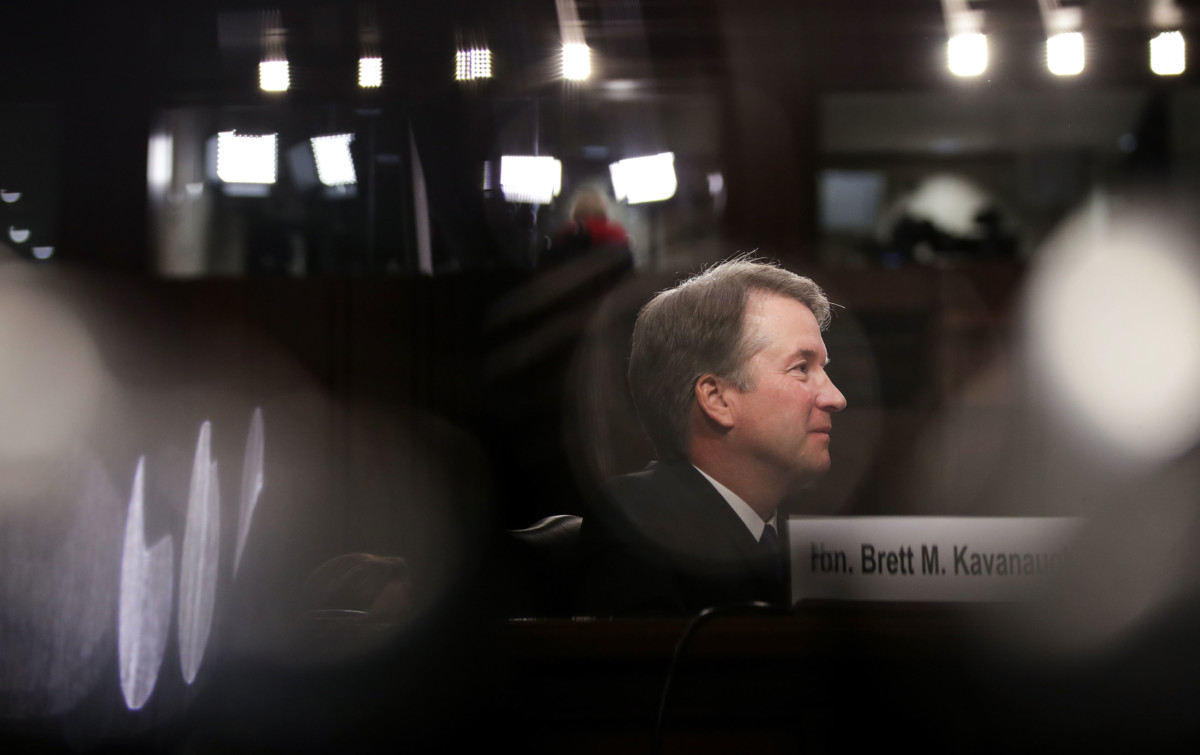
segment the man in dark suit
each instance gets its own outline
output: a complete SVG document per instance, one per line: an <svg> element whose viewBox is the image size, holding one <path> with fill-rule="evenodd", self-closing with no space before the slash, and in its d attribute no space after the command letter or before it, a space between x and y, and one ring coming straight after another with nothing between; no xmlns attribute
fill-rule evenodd
<svg viewBox="0 0 1200 755"><path fill-rule="evenodd" d="M654 297L639 313L633 338L628 379L639 416L661 459L648 470L616 479L583 527L585 562L579 610L597 614L649 614L692 613L711 606L757 601L788 604L787 582L776 510L785 497L828 469L831 415L845 408L845 400L825 371L828 357L821 333L831 317L828 299L813 281L769 264L740 259L720 264Z"/></svg>

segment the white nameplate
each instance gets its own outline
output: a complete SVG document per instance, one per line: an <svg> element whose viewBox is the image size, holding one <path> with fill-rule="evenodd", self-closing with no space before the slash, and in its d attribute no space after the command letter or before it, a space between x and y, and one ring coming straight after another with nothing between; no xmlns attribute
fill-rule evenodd
<svg viewBox="0 0 1200 755"><path fill-rule="evenodd" d="M808 599L957 602L1029 600L1041 593L1070 558L1070 544L1083 520L1072 518L895 517L789 517L788 524L793 602Z"/></svg>

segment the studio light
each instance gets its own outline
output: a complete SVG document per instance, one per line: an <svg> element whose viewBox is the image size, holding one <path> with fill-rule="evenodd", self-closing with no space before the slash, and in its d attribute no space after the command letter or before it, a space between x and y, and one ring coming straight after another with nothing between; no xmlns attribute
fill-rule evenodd
<svg viewBox="0 0 1200 755"><path fill-rule="evenodd" d="M0 189L0 200L9 204L17 202L22 197L22 193L18 191L9 191Z"/></svg>
<svg viewBox="0 0 1200 755"><path fill-rule="evenodd" d="M981 74L987 69L988 61L988 47L986 35L979 33L966 33L953 36L948 40L947 51L948 68L955 76L966 77L977 76Z"/></svg>
<svg viewBox="0 0 1200 755"><path fill-rule="evenodd" d="M349 144L354 140L354 134L338 134L311 138L310 140L319 180L326 186L330 187L356 184L356 175Z"/></svg>
<svg viewBox="0 0 1200 755"><path fill-rule="evenodd" d="M492 70L491 51L486 48L474 48L458 51L456 57L456 80L460 81L484 79L492 77Z"/></svg>
<svg viewBox="0 0 1200 755"><path fill-rule="evenodd" d="M1055 75L1062 76L1077 75L1083 71L1085 59L1084 52L1084 39L1081 32L1067 32L1053 35L1047 39L1047 65L1050 72Z"/></svg>
<svg viewBox="0 0 1200 755"><path fill-rule="evenodd" d="M53 256L55 250L53 246L34 246L32 249L32 253L35 258L39 260L46 260Z"/></svg>
<svg viewBox="0 0 1200 755"><path fill-rule="evenodd" d="M1183 73L1186 68L1186 54L1184 37L1180 31L1161 32L1150 41L1150 65L1152 72L1158 75L1177 75Z"/></svg>
<svg viewBox="0 0 1200 755"><path fill-rule="evenodd" d="M561 192L562 167L560 161L552 157L544 156L510 156L506 155L501 157L500 177L501 189L507 201L535 204L548 204Z"/></svg>
<svg viewBox="0 0 1200 755"><path fill-rule="evenodd" d="M290 81L288 60L264 60L259 63L260 87L265 92L283 92L288 90Z"/></svg>
<svg viewBox="0 0 1200 755"><path fill-rule="evenodd" d="M23 243L29 239L30 235L30 229L19 229L11 225L8 234L10 239L15 243Z"/></svg>
<svg viewBox="0 0 1200 755"><path fill-rule="evenodd" d="M218 133L217 150L217 175L220 180L227 183L266 184L275 184L277 171L276 134L258 135L240 135L233 131Z"/></svg>
<svg viewBox="0 0 1200 755"><path fill-rule="evenodd" d="M361 88L376 88L382 86L382 59L379 57L363 57L359 59L358 76L358 83Z"/></svg>
<svg viewBox="0 0 1200 755"><path fill-rule="evenodd" d="M585 80L591 76L590 48L586 44L578 43L568 43L563 45L562 52L562 61L563 77L569 80L580 81Z"/></svg>
<svg viewBox="0 0 1200 755"><path fill-rule="evenodd" d="M675 195L677 187L677 180L674 165L674 156L672 151L655 155L624 159L610 165L610 172L617 200L624 199L630 204L667 200Z"/></svg>

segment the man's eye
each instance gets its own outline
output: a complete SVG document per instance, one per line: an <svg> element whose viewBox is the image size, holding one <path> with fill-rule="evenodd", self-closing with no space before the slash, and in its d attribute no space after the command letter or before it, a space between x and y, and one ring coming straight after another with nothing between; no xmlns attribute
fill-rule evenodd
<svg viewBox="0 0 1200 755"><path fill-rule="evenodd" d="M808 364L798 364L791 369L795 372L804 373L808 372Z"/></svg>

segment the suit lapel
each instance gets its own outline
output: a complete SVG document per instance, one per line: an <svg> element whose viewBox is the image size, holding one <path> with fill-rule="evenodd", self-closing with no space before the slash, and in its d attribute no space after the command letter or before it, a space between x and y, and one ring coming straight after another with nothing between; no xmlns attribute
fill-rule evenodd
<svg viewBox="0 0 1200 755"><path fill-rule="evenodd" d="M671 472L675 475L686 499L691 499L695 508L692 521L703 530L697 532L697 541L704 541L711 550L704 555L717 566L740 571L770 594L781 593L782 589L773 566L763 556L760 543L753 537L746 525L720 493L690 464L672 465Z"/></svg>

